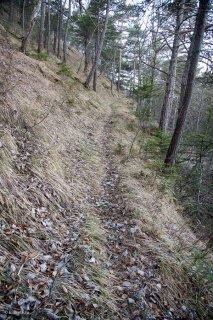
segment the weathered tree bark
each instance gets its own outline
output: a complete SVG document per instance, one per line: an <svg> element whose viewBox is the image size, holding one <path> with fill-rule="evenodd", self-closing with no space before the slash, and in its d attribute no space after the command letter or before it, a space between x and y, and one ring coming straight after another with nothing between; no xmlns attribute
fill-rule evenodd
<svg viewBox="0 0 213 320"><path fill-rule="evenodd" d="M20 48L23 53L26 53L26 49L28 41L32 33L35 23L36 18L39 12L41 4L41 0L38 0L37 3L34 8L30 18L30 22L28 32L24 35L22 39L21 48Z"/></svg>
<svg viewBox="0 0 213 320"><path fill-rule="evenodd" d="M57 30L55 30L53 36L53 51L56 55L57 47Z"/></svg>
<svg viewBox="0 0 213 320"><path fill-rule="evenodd" d="M136 61L135 56L134 54L133 67L133 78L132 89L132 93L134 93L135 86L136 82Z"/></svg>
<svg viewBox="0 0 213 320"><path fill-rule="evenodd" d="M120 82L121 76L121 67L122 53L122 49L119 49L119 60L118 69L118 73L117 88L118 93L120 90L120 84L121 80Z"/></svg>
<svg viewBox="0 0 213 320"><path fill-rule="evenodd" d="M90 57L90 49L89 47L90 39L85 39L84 50L85 57L84 64L84 73L87 74L88 72L90 61L91 60Z"/></svg>
<svg viewBox="0 0 213 320"><path fill-rule="evenodd" d="M97 64L95 68L94 67L93 80L93 90L96 91L97 91ZM97 58L97 54L98 54L97 50L98 46L98 41L96 38L95 51L95 61Z"/></svg>
<svg viewBox="0 0 213 320"><path fill-rule="evenodd" d="M159 128L165 131L167 130L171 111L173 102L175 86L176 76L177 63L178 59L178 55L180 43L180 36L181 26L183 21L184 11L185 0L181 0L179 4L176 21L175 33L173 42L172 53L169 68L169 73L167 79L166 86L161 113L159 125Z"/></svg>
<svg viewBox="0 0 213 320"><path fill-rule="evenodd" d="M13 22L14 8L14 0L10 0L9 9L9 18L8 16L10 24L14 23Z"/></svg>
<svg viewBox="0 0 213 320"><path fill-rule="evenodd" d="M155 78L156 70L157 58L159 51L159 50L155 48L155 44L154 46L154 54L151 65L152 66L151 71L150 88L150 96L148 100L149 110L148 108L148 113L147 115L149 120L151 118L152 110L152 104L153 98L155 87ZM154 112L156 111L154 110L153 110Z"/></svg>
<svg viewBox="0 0 213 320"><path fill-rule="evenodd" d="M114 48L113 61L112 59L111 72L111 93L113 93L113 85L115 81L115 50Z"/></svg>
<svg viewBox="0 0 213 320"><path fill-rule="evenodd" d="M68 11L67 19L66 23L64 36L63 51L63 62L66 63L67 61L67 42L68 30L69 24L71 13L71 0L69 0L69 4Z"/></svg>
<svg viewBox="0 0 213 320"><path fill-rule="evenodd" d="M100 42L97 50L97 54L93 64L90 72L84 84L85 87L88 88L93 77L95 71L98 65L98 64L102 50L103 45L107 28L109 16L109 12L111 0L107 0L107 4L106 11L105 21L104 25L103 30L100 37Z"/></svg>
<svg viewBox="0 0 213 320"><path fill-rule="evenodd" d="M41 53L44 49L44 35L45 23L45 19L46 13L45 15L46 9L46 0L42 0L41 5L41 9L40 26L39 32L38 49L38 53Z"/></svg>
<svg viewBox="0 0 213 320"><path fill-rule="evenodd" d="M51 35L51 19L50 10L51 0L48 0L47 13L47 51L48 55L50 53L50 49Z"/></svg>
<svg viewBox="0 0 213 320"><path fill-rule="evenodd" d="M61 33L62 17L62 0L59 0L58 7L58 14L57 31L57 57L59 58L61 55Z"/></svg>
<svg viewBox="0 0 213 320"><path fill-rule="evenodd" d="M138 89L139 89L137 93L137 106L136 113L140 112L142 104L142 99L140 90L141 84L141 71L142 61L141 57L142 57L141 47L140 34L140 29L138 32L138 80L137 78L138 82Z"/></svg>
<svg viewBox="0 0 213 320"><path fill-rule="evenodd" d="M22 39L25 35L25 12L26 0L23 0L21 11L21 20L22 34Z"/></svg>
<svg viewBox="0 0 213 320"><path fill-rule="evenodd" d="M175 163L176 154L179 144L182 132L191 98L192 94L193 86L197 68L200 51L204 33L206 16L209 8L210 0L199 0L199 6L195 24L194 31L189 50L186 63L182 81L181 91L179 103L179 110L175 128L170 145L167 152L165 160L165 164L171 165Z"/></svg>
<svg viewBox="0 0 213 320"><path fill-rule="evenodd" d="M95 44L95 60L97 59L99 44L100 38L99 40L100 34L100 30L99 26L100 20L99 22L99 17L100 13L98 8L97 17L97 30ZM97 64L94 70L93 79L93 90L96 91L97 91Z"/></svg>

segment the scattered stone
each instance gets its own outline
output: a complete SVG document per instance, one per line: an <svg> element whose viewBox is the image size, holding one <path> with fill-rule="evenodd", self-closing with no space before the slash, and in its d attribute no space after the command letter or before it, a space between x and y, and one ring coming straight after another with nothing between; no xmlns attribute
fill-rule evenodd
<svg viewBox="0 0 213 320"><path fill-rule="evenodd" d="M138 275L133 271L130 275L130 278L133 279Z"/></svg>
<svg viewBox="0 0 213 320"><path fill-rule="evenodd" d="M119 228L123 227L123 224L121 223L117 223L117 228Z"/></svg>
<svg viewBox="0 0 213 320"><path fill-rule="evenodd" d="M119 291L123 291L123 288L121 286L117 286L116 289Z"/></svg>
<svg viewBox="0 0 213 320"><path fill-rule="evenodd" d="M133 235L136 233L137 229L136 225L135 227L130 228L130 233Z"/></svg>
<svg viewBox="0 0 213 320"><path fill-rule="evenodd" d="M136 292L133 297L136 301L140 300L141 298L145 296L147 288L147 287L147 286L143 288L145 289L142 289Z"/></svg>
<svg viewBox="0 0 213 320"><path fill-rule="evenodd" d="M184 305L182 305L181 308L183 311L186 311L187 309L188 308Z"/></svg>
<svg viewBox="0 0 213 320"><path fill-rule="evenodd" d="M128 281L124 281L122 284L123 286L130 289L132 286L132 284Z"/></svg>
<svg viewBox="0 0 213 320"><path fill-rule="evenodd" d="M160 283L159 283L155 286L160 290L161 290L162 287Z"/></svg>
<svg viewBox="0 0 213 320"><path fill-rule="evenodd" d="M88 261L91 263L96 263L96 259L93 257Z"/></svg>
<svg viewBox="0 0 213 320"><path fill-rule="evenodd" d="M135 302L135 300L131 298L128 298L128 303L130 304L134 304Z"/></svg>
<svg viewBox="0 0 213 320"><path fill-rule="evenodd" d="M128 250L127 249L121 254L125 257L129 256L128 255Z"/></svg>
<svg viewBox="0 0 213 320"><path fill-rule="evenodd" d="M16 271L16 266L13 264L11 264L10 267L10 272L13 273Z"/></svg>
<svg viewBox="0 0 213 320"><path fill-rule="evenodd" d="M44 263L40 265L40 270L41 272L45 272L47 269L47 265L48 264Z"/></svg>
<svg viewBox="0 0 213 320"><path fill-rule="evenodd" d="M138 270L137 272L140 276L144 277L145 273L143 270Z"/></svg>

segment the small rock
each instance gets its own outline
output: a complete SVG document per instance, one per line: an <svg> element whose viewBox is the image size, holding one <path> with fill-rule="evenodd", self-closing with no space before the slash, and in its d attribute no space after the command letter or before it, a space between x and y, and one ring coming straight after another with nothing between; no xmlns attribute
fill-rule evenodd
<svg viewBox="0 0 213 320"><path fill-rule="evenodd" d="M143 277L145 274L146 273L142 270L138 270L137 273L141 276Z"/></svg>
<svg viewBox="0 0 213 320"><path fill-rule="evenodd" d="M134 271L130 274L130 278L133 279L136 277L136 273Z"/></svg>
<svg viewBox="0 0 213 320"><path fill-rule="evenodd" d="M182 305L181 308L183 311L186 311L187 309L188 308L184 305Z"/></svg>
<svg viewBox="0 0 213 320"><path fill-rule="evenodd" d="M26 275L26 279L29 280L33 280L36 276L36 274L34 273L29 273Z"/></svg>
<svg viewBox="0 0 213 320"><path fill-rule="evenodd" d="M135 264L136 259L132 257L129 259L129 264L131 265Z"/></svg>
<svg viewBox="0 0 213 320"><path fill-rule="evenodd" d="M41 259L45 261L49 261L52 260L52 256L50 255L43 255L42 254Z"/></svg>
<svg viewBox="0 0 213 320"><path fill-rule="evenodd" d="M47 265L48 264L45 263L41 264L40 269L41 272L45 272L47 269Z"/></svg>
<svg viewBox="0 0 213 320"><path fill-rule="evenodd" d="M133 235L136 233L137 229L136 227L132 227L131 229L130 227L130 233Z"/></svg>
<svg viewBox="0 0 213 320"><path fill-rule="evenodd" d="M93 257L88 261L91 263L96 263L96 259Z"/></svg>
<svg viewBox="0 0 213 320"><path fill-rule="evenodd" d="M36 261L32 259L31 261L30 259L30 264L34 267L36 265Z"/></svg>
<svg viewBox="0 0 213 320"><path fill-rule="evenodd" d="M135 265L134 265L130 267L127 267L127 270L130 272L134 271L135 273L137 271L138 267Z"/></svg>
<svg viewBox="0 0 213 320"><path fill-rule="evenodd" d="M140 301L142 297L145 297L146 293L147 287L146 285L144 288L140 290L135 293L133 298L138 301L139 299Z"/></svg>
<svg viewBox="0 0 213 320"><path fill-rule="evenodd" d="M131 298L128 298L128 303L130 304L134 304L135 302L135 300Z"/></svg>
<svg viewBox="0 0 213 320"><path fill-rule="evenodd" d="M128 250L127 249L121 254L125 257L129 256L128 255Z"/></svg>
<svg viewBox="0 0 213 320"><path fill-rule="evenodd" d="M122 292L123 290L124 289L120 286L117 286L116 288L117 290Z"/></svg>
<svg viewBox="0 0 213 320"><path fill-rule="evenodd" d="M13 273L16 271L16 266L13 264L11 264L10 267L10 272Z"/></svg>
<svg viewBox="0 0 213 320"><path fill-rule="evenodd" d="M121 223L117 223L117 228L119 228L123 227L123 224Z"/></svg>
<svg viewBox="0 0 213 320"><path fill-rule="evenodd" d="M91 299L90 295L85 293L83 296L84 300L87 302L89 302Z"/></svg>
<svg viewBox="0 0 213 320"><path fill-rule="evenodd" d="M160 283L159 283L155 286L160 290L161 290L162 287Z"/></svg>
<svg viewBox="0 0 213 320"><path fill-rule="evenodd" d="M57 251L57 247L55 243L52 243L51 250L53 252Z"/></svg>
<svg viewBox="0 0 213 320"><path fill-rule="evenodd" d="M125 281L121 284L125 287L130 288L132 287L132 284L128 281Z"/></svg>

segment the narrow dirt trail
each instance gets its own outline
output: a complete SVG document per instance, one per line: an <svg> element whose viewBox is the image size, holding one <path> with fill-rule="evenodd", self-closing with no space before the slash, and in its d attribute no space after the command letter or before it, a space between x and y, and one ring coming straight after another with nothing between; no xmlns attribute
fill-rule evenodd
<svg viewBox="0 0 213 320"><path fill-rule="evenodd" d="M164 286L161 278L157 272L158 264L158 260L152 252L147 256L147 251L143 246L143 240L144 234L137 225L134 218L134 214L128 207L128 200L123 197L120 183L122 178L119 175L119 166L121 165L117 159L112 147L113 137L114 119L116 115L116 110L111 104L112 111L103 129L101 140L102 149L106 174L102 182L103 191L101 197L96 202L96 206L99 210L104 229L107 235L108 258L109 257L108 267L112 272L116 279L114 285L116 289L117 299L117 303L120 311L120 315L119 319L129 320L150 319L183 319L169 305L161 294Z"/></svg>
<svg viewBox="0 0 213 320"><path fill-rule="evenodd" d="M144 268L144 260L146 259L141 252L141 246L137 243L135 235L137 231L137 226L131 221L133 217L124 198L119 188L120 179L118 171L119 163L117 162L112 150L111 143L113 139L113 131L114 121L113 121L116 111L111 104L112 111L106 124L103 129L102 140L102 145L104 157L106 174L102 182L103 192L101 199L97 202L97 206L101 208L101 218L107 235L108 245L108 253L110 260L108 267L112 269L115 275L118 300L119 307L122 319L141 319L141 316L145 316L144 311L146 308L146 302L143 298L146 293L147 287L144 281L144 277L145 273ZM154 275L152 272L152 278Z"/></svg>

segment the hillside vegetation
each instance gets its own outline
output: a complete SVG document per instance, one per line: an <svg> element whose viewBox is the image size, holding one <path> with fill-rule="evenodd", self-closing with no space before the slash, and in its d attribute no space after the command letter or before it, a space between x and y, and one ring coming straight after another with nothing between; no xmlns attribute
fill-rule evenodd
<svg viewBox="0 0 213 320"><path fill-rule="evenodd" d="M150 153L150 141L153 131L138 132L134 101L120 93L111 93L109 81L100 75L98 93L83 87L84 75L77 72L82 55L74 49L69 50L66 64L60 64L52 54L44 62L32 49L27 56L18 51L19 41L1 26L0 71L1 94L0 109L0 296L0 319L74 319L78 320L135 319L211 319L212 297L211 287L212 274L210 262L211 255L206 246L191 229L173 192L172 181L165 175L159 175L159 168Z"/></svg>

